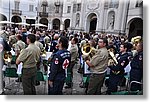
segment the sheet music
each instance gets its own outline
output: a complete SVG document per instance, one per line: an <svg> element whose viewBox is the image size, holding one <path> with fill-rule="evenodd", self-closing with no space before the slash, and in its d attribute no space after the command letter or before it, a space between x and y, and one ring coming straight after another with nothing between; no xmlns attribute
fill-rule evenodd
<svg viewBox="0 0 150 102"><path fill-rule="evenodd" d="M7 67L6 65L3 65L2 71L5 71Z"/></svg>
<svg viewBox="0 0 150 102"><path fill-rule="evenodd" d="M84 73L86 74L90 74L92 72L89 70L89 66L84 62Z"/></svg>
<svg viewBox="0 0 150 102"><path fill-rule="evenodd" d="M52 52L46 52L46 57L41 58L44 60L48 60L49 56L50 58L52 54Z"/></svg>
<svg viewBox="0 0 150 102"><path fill-rule="evenodd" d="M125 73L129 73L131 69L130 62L129 63L125 68L124 67Z"/></svg>
<svg viewBox="0 0 150 102"><path fill-rule="evenodd" d="M18 75L22 74L22 67L23 63L21 62L18 66L17 70L17 74L20 74Z"/></svg>

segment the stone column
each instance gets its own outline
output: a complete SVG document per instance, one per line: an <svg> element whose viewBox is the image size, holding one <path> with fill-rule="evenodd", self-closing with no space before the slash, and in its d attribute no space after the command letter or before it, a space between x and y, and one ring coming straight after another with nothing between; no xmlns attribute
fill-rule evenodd
<svg viewBox="0 0 150 102"><path fill-rule="evenodd" d="M50 19L48 22L48 29L50 29L51 31L52 27L52 21Z"/></svg>
<svg viewBox="0 0 150 102"><path fill-rule="evenodd" d="M104 23L104 6L105 0L102 0L101 4L100 5L100 10L101 8L100 13L100 18L98 24L99 22L99 28L98 29L99 31L103 31L104 27L103 29Z"/></svg>
<svg viewBox="0 0 150 102"><path fill-rule="evenodd" d="M119 33L121 29L122 19L124 18L123 15L124 1L119 1L119 6L117 11L115 15L116 15L115 20L114 30Z"/></svg>
<svg viewBox="0 0 150 102"><path fill-rule="evenodd" d="M121 31L121 33L125 33L127 21L128 16L129 4L129 0L125 0L127 1L124 1L124 5L122 18Z"/></svg>
<svg viewBox="0 0 150 102"><path fill-rule="evenodd" d="M64 30L64 25L65 24L61 23L60 28L60 30Z"/></svg>
<svg viewBox="0 0 150 102"><path fill-rule="evenodd" d="M80 26L85 32L86 28L86 19L88 18L85 18L86 12L86 0L81 0L81 7L80 20Z"/></svg>

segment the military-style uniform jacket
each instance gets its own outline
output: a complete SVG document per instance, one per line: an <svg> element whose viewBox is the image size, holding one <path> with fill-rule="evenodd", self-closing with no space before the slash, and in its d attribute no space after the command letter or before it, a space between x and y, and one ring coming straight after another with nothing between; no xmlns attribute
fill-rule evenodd
<svg viewBox="0 0 150 102"><path fill-rule="evenodd" d="M19 50L20 51L26 47L26 45L22 40L18 40L16 44L15 45L15 51Z"/></svg>
<svg viewBox="0 0 150 102"><path fill-rule="evenodd" d="M92 58L90 62L93 66L94 64L94 68L90 68L90 70L94 73L98 74L99 73L104 73L107 67L108 61L108 52L106 47L102 48L100 48L97 52Z"/></svg>
<svg viewBox="0 0 150 102"><path fill-rule="evenodd" d="M38 47L34 44L29 44L27 48L26 48L21 51L19 57L18 55L18 60L22 62L23 62L23 68L29 68L36 67L37 63L39 60L41 52L39 47Z"/></svg>
<svg viewBox="0 0 150 102"><path fill-rule="evenodd" d="M70 51L71 55L71 60L72 62L76 60L78 56L78 48L77 44L73 44L75 45L71 45Z"/></svg>
<svg viewBox="0 0 150 102"><path fill-rule="evenodd" d="M132 78L132 74L135 78L135 76L139 78L142 78L143 74L143 52L138 52L135 56L131 62L130 67L131 65L131 71L130 72Z"/></svg>
<svg viewBox="0 0 150 102"><path fill-rule="evenodd" d="M57 47L56 46L58 42L57 40L53 40L51 43L50 50L50 52L53 52L55 53L59 50L55 48Z"/></svg>
<svg viewBox="0 0 150 102"><path fill-rule="evenodd" d="M66 76L65 69L67 69L71 62L71 56L69 51L65 50L61 50L57 51L53 56L52 61L50 68L49 78L48 79L52 81L56 80L63 81L65 80Z"/></svg>
<svg viewBox="0 0 150 102"><path fill-rule="evenodd" d="M35 45L37 45L40 49L42 52L43 48L44 48L42 43L38 41L35 41Z"/></svg>
<svg viewBox="0 0 150 102"><path fill-rule="evenodd" d="M123 53L125 54L119 53L118 57L117 58L118 64L115 66L109 67L111 68L111 72L117 75L118 74L124 74L124 68L128 65L129 61L128 57L129 57L128 53Z"/></svg>

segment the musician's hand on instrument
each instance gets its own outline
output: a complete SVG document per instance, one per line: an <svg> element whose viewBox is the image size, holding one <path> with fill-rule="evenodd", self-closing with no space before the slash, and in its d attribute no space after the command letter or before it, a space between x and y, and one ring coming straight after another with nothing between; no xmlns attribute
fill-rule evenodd
<svg viewBox="0 0 150 102"><path fill-rule="evenodd" d="M82 57L84 61L89 60L89 57L85 55L82 55Z"/></svg>
<svg viewBox="0 0 150 102"><path fill-rule="evenodd" d="M87 55L84 60L87 61L85 60L89 60L89 57Z"/></svg>

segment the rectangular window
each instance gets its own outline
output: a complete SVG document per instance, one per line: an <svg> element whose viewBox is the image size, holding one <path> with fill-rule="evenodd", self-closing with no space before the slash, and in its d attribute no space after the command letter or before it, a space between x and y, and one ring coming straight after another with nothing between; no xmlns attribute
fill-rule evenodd
<svg viewBox="0 0 150 102"><path fill-rule="evenodd" d="M119 4L119 0L110 0L109 8L118 8Z"/></svg>
<svg viewBox="0 0 150 102"><path fill-rule="evenodd" d="M81 4L77 4L77 11L81 11Z"/></svg>
<svg viewBox="0 0 150 102"><path fill-rule="evenodd" d="M55 6L55 13L59 13L59 6Z"/></svg>
<svg viewBox="0 0 150 102"><path fill-rule="evenodd" d="M104 8L107 9L108 9L108 0L105 0L104 3Z"/></svg>
<svg viewBox="0 0 150 102"><path fill-rule="evenodd" d="M46 7L47 6L43 5L43 12L46 12Z"/></svg>
<svg viewBox="0 0 150 102"><path fill-rule="evenodd" d="M29 11L33 11L34 5L29 5Z"/></svg>
<svg viewBox="0 0 150 102"><path fill-rule="evenodd" d="M74 4L73 7L73 13L77 12L76 11L76 4Z"/></svg>
<svg viewBox="0 0 150 102"><path fill-rule="evenodd" d="M71 6L68 6L67 11L67 13L70 13L71 11Z"/></svg>
<svg viewBox="0 0 150 102"><path fill-rule="evenodd" d="M15 2L15 10L19 10L19 6L20 2L16 1Z"/></svg>

